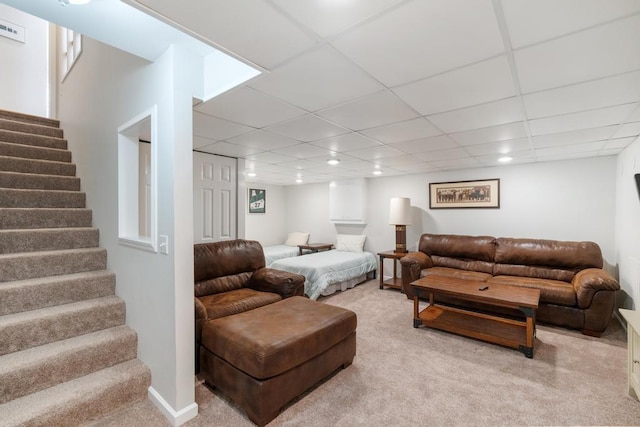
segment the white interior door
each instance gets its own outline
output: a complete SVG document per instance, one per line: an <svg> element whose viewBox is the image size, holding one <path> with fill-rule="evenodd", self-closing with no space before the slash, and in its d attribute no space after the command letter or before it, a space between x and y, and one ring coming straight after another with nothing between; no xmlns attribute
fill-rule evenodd
<svg viewBox="0 0 640 427"><path fill-rule="evenodd" d="M237 159L219 156L193 151L194 169L194 237L195 243L218 241L235 239L237 235L237 200Z"/></svg>

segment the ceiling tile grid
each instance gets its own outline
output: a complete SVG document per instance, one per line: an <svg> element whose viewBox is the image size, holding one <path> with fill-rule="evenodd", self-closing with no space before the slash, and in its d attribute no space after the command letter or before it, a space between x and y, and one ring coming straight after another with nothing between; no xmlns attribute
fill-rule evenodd
<svg viewBox="0 0 640 427"><path fill-rule="evenodd" d="M251 181L283 185L326 181L336 177L373 177L504 165L497 160L508 154L514 164L617 154L640 136L640 2L636 0L454 0L346 0L342 2L323 0L289 0L193 1L185 8L166 0L145 0L146 4L194 32L265 69L263 74L236 88L194 107L194 148L211 153L244 158L256 174ZM342 161L336 166L325 165L329 157ZM206 27L204 13L217 14Z"/></svg>

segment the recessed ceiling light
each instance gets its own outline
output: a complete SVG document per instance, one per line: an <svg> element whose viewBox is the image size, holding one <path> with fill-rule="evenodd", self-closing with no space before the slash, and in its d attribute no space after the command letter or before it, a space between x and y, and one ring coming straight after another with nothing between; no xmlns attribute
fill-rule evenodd
<svg viewBox="0 0 640 427"><path fill-rule="evenodd" d="M506 156L499 158L498 161L504 163L509 162L513 160L513 158L508 156Z"/></svg>
<svg viewBox="0 0 640 427"><path fill-rule="evenodd" d="M303 180L299 178L297 180L296 178L296 183L303 183Z"/></svg>
<svg viewBox="0 0 640 427"><path fill-rule="evenodd" d="M247 175L249 177L255 177L257 174L254 172L248 172Z"/></svg>
<svg viewBox="0 0 640 427"><path fill-rule="evenodd" d="M336 165L340 163L340 160L338 159L333 158L333 159L326 160L328 161L326 162L330 165Z"/></svg>
<svg viewBox="0 0 640 427"><path fill-rule="evenodd" d="M375 175L381 175L382 173L382 171L380 170L374 170L373 173Z"/></svg>

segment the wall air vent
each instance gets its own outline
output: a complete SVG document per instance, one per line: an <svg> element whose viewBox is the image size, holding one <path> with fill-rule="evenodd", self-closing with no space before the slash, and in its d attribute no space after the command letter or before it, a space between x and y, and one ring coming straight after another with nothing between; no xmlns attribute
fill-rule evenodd
<svg viewBox="0 0 640 427"><path fill-rule="evenodd" d="M0 19L0 35L17 41L25 44L25 31L24 27L22 27L4 20Z"/></svg>

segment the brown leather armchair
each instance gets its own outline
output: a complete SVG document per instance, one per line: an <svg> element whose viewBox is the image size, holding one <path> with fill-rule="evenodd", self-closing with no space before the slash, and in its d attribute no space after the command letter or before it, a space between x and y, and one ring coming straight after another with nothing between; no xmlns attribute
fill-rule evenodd
<svg viewBox="0 0 640 427"><path fill-rule="evenodd" d="M236 240L197 244L194 245L194 282L196 373L198 369L198 358L203 324L210 320L247 311L297 295L303 296L305 276L265 267L265 259L262 247L258 241Z"/></svg>

